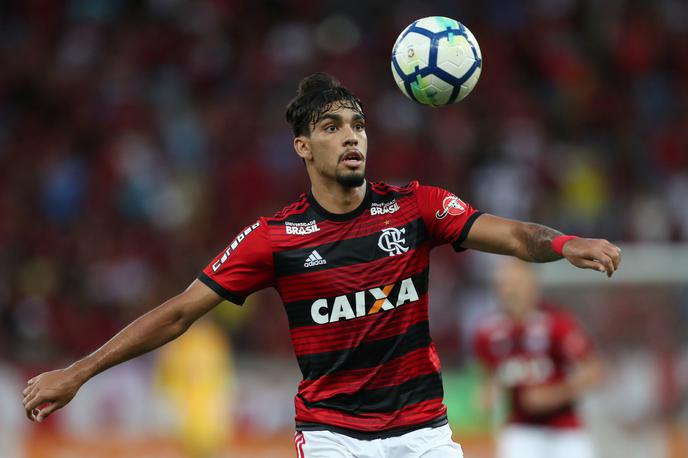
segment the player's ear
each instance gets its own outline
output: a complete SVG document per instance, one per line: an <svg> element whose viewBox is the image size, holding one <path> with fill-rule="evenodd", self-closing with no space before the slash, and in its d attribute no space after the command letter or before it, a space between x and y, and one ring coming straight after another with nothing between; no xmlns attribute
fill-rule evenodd
<svg viewBox="0 0 688 458"><path fill-rule="evenodd" d="M300 157L306 161L312 159L312 155L309 138L305 136L299 136L294 138L293 144L296 152Z"/></svg>

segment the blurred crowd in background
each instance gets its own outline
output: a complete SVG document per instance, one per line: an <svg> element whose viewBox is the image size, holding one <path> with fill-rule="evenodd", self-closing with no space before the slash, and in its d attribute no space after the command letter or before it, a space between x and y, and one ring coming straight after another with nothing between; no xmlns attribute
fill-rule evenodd
<svg viewBox="0 0 688 458"><path fill-rule="evenodd" d="M62 365L93 350L130 320L187 286L212 257L258 216L273 214L308 189L305 168L292 150L292 135L283 113L301 78L314 71L331 72L363 100L369 139L368 178L399 184L414 180L445 187L480 209L497 215L540 222L580 236L600 236L616 242L688 242L688 3L678 0L630 1L523 0L366 2L302 0L243 1L237 0L13 0L0 2L0 363L22 376ZM431 15L452 16L465 23L479 40L484 60L481 79L473 93L459 105L435 110L409 102L396 88L389 67L391 47L399 32L414 19ZM488 276L475 256L440 252L433 269L433 313L445 316L433 334L450 368L468 360L462 312L488 301ZM256 294L242 309L225 303L214 315L239 357L291 357L285 317L275 293ZM670 312L657 312L655 333L620 328L616 313L640 327L650 315L645 303L625 306L640 296L626 291L590 323L600 336L620 336L641 347L649 336L672 335L669 351L679 353L685 339L688 301L685 287L668 293L660 288L651 301L662 300ZM679 389L664 411L676 412L684 396Z"/></svg>

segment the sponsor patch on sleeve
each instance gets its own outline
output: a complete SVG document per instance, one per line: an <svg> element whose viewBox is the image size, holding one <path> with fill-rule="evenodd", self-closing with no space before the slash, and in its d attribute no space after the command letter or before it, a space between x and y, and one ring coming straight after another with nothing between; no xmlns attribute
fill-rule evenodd
<svg viewBox="0 0 688 458"><path fill-rule="evenodd" d="M246 237L249 234L258 227L260 226L260 220L252 225L244 229L232 242L223 254L212 264L212 268L213 272L217 272L217 271L221 266L228 259L230 255Z"/></svg>
<svg viewBox="0 0 688 458"><path fill-rule="evenodd" d="M438 210L435 215L437 219L444 219L447 215L456 216L463 214L466 210L466 205L461 199L456 196L452 194L445 197L442 203L443 209L440 211Z"/></svg>

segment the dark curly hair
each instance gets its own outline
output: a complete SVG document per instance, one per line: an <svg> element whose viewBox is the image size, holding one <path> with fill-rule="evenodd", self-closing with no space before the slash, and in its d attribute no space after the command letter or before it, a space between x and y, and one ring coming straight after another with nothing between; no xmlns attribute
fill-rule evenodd
<svg viewBox="0 0 688 458"><path fill-rule="evenodd" d="M333 109L349 108L363 115L362 109L363 105L360 99L333 77L326 73L319 72L309 75L301 80L298 87L297 94L289 103L286 110L286 120L292 127L293 132L296 137L303 135L308 136L313 125L317 124L325 113Z"/></svg>

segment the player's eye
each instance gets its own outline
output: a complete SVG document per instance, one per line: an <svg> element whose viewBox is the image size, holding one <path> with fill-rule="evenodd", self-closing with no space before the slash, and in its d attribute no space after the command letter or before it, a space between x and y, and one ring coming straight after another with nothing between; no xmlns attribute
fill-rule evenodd
<svg viewBox="0 0 688 458"><path fill-rule="evenodd" d="M360 132L365 130L365 125L362 123L356 123L354 127L355 130Z"/></svg>
<svg viewBox="0 0 688 458"><path fill-rule="evenodd" d="M327 125L329 126L325 126L324 130L327 132L332 133L336 132L337 131L337 127L334 125Z"/></svg>

